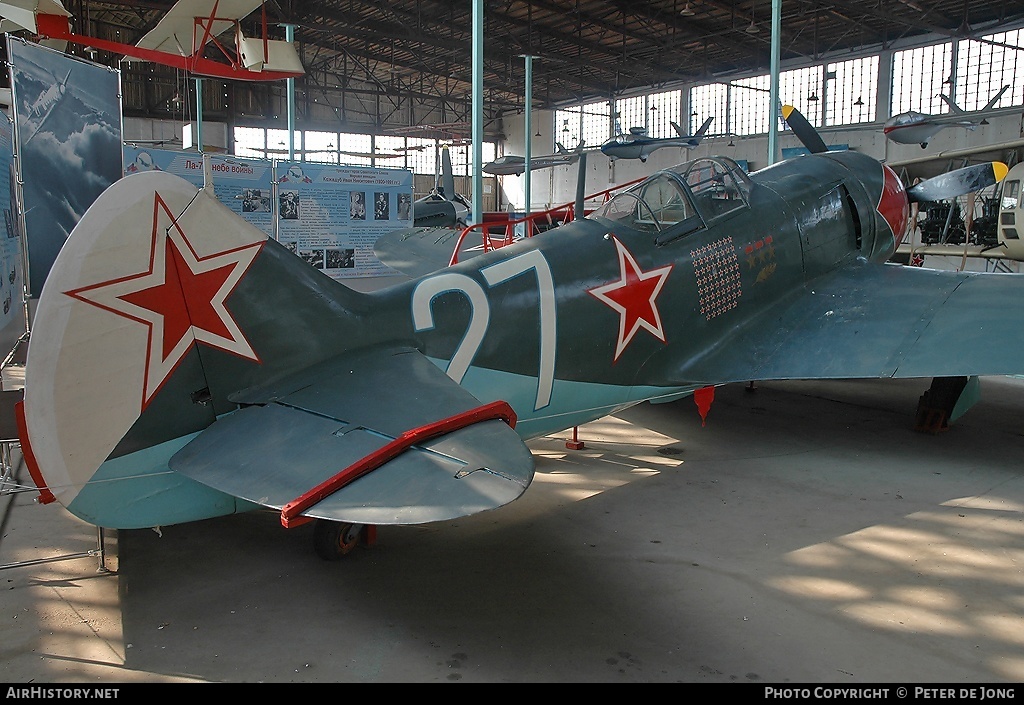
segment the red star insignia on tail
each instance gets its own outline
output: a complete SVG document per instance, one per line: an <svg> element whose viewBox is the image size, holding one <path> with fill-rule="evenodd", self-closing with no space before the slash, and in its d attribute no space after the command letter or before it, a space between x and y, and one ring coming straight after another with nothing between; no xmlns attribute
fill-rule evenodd
<svg viewBox="0 0 1024 705"><path fill-rule="evenodd" d="M620 280L588 290L591 294L619 313L619 327L617 343L613 361L617 360L639 330L643 328L660 340L666 342L665 335L656 300L674 265L667 265L644 273L626 247L616 238L612 236L618 255L620 270Z"/></svg>
<svg viewBox="0 0 1024 705"><path fill-rule="evenodd" d="M142 405L143 410L192 347L199 342L256 362L260 360L224 304L261 249L264 243L260 242L205 256L199 256L159 194L155 194L153 211L152 238L148 269L140 273L102 282L66 292L69 296L148 326L148 346Z"/></svg>

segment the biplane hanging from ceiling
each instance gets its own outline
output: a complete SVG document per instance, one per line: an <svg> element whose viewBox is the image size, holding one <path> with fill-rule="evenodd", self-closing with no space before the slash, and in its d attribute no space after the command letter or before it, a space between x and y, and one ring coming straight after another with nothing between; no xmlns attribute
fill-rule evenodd
<svg viewBox="0 0 1024 705"><path fill-rule="evenodd" d="M234 80L271 81L293 78L305 73L293 42L268 39L266 12L263 0L179 0L147 34L134 45L73 33L71 29L71 16L58 0L11 0L0 4L0 16L9 27L33 32L43 41L58 40L123 55L129 59L148 61L177 68L195 75ZM262 6L262 38L248 38L243 35L240 21ZM208 45L219 50L224 61L203 55ZM234 46L230 48L219 38L234 29Z"/></svg>

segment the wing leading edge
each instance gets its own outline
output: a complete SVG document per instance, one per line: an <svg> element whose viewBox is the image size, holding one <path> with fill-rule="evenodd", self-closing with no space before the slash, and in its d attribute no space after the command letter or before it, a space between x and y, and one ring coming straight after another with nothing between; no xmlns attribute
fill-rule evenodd
<svg viewBox="0 0 1024 705"><path fill-rule="evenodd" d="M341 355L267 387L240 392L232 398L243 407L215 422L170 459L171 469L216 489L268 507L283 510L344 471L349 472L384 452L384 461L335 491L329 492L300 512L304 516L362 524L415 524L456 518L501 506L519 497L533 479L534 458L511 426L501 419L481 420L449 432L427 437L396 453L390 452L412 429L435 427L451 418L470 415L482 405L421 354L411 349L374 349Z"/></svg>
<svg viewBox="0 0 1024 705"><path fill-rule="evenodd" d="M748 324L737 327L737 332L705 354L684 364L679 370L682 379L721 383L752 380L789 379L906 378L1018 374L1024 335L1024 308L1014 304L1024 299L1024 277L1014 274L938 271L892 264L880 266L859 262L807 284Z"/></svg>

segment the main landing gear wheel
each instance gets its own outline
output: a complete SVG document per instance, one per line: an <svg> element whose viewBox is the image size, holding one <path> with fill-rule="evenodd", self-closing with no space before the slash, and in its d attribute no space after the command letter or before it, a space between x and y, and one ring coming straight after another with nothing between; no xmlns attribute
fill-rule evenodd
<svg viewBox="0 0 1024 705"><path fill-rule="evenodd" d="M351 552L359 543L364 527L360 524L353 524L317 519L314 528L314 547L318 556L325 560L336 561Z"/></svg>

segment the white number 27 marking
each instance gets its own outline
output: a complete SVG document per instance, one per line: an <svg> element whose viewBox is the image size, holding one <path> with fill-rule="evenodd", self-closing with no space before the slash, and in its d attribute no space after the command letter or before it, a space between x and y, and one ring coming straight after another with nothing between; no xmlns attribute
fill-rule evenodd
<svg viewBox="0 0 1024 705"><path fill-rule="evenodd" d="M433 329L434 323L431 307L433 299L440 294L454 290L465 295L471 306L470 320L465 334L448 365L446 374L459 384L471 365L489 326L490 308L486 293L476 281L464 274L446 273L425 280L419 284L414 292L412 304L414 328L418 332ZM489 287L495 287L533 269L536 274L539 298L540 340L540 351L537 392L535 410L542 409L550 403L554 380L557 328L553 277L548 263L539 251L535 250L488 266L481 271Z"/></svg>

